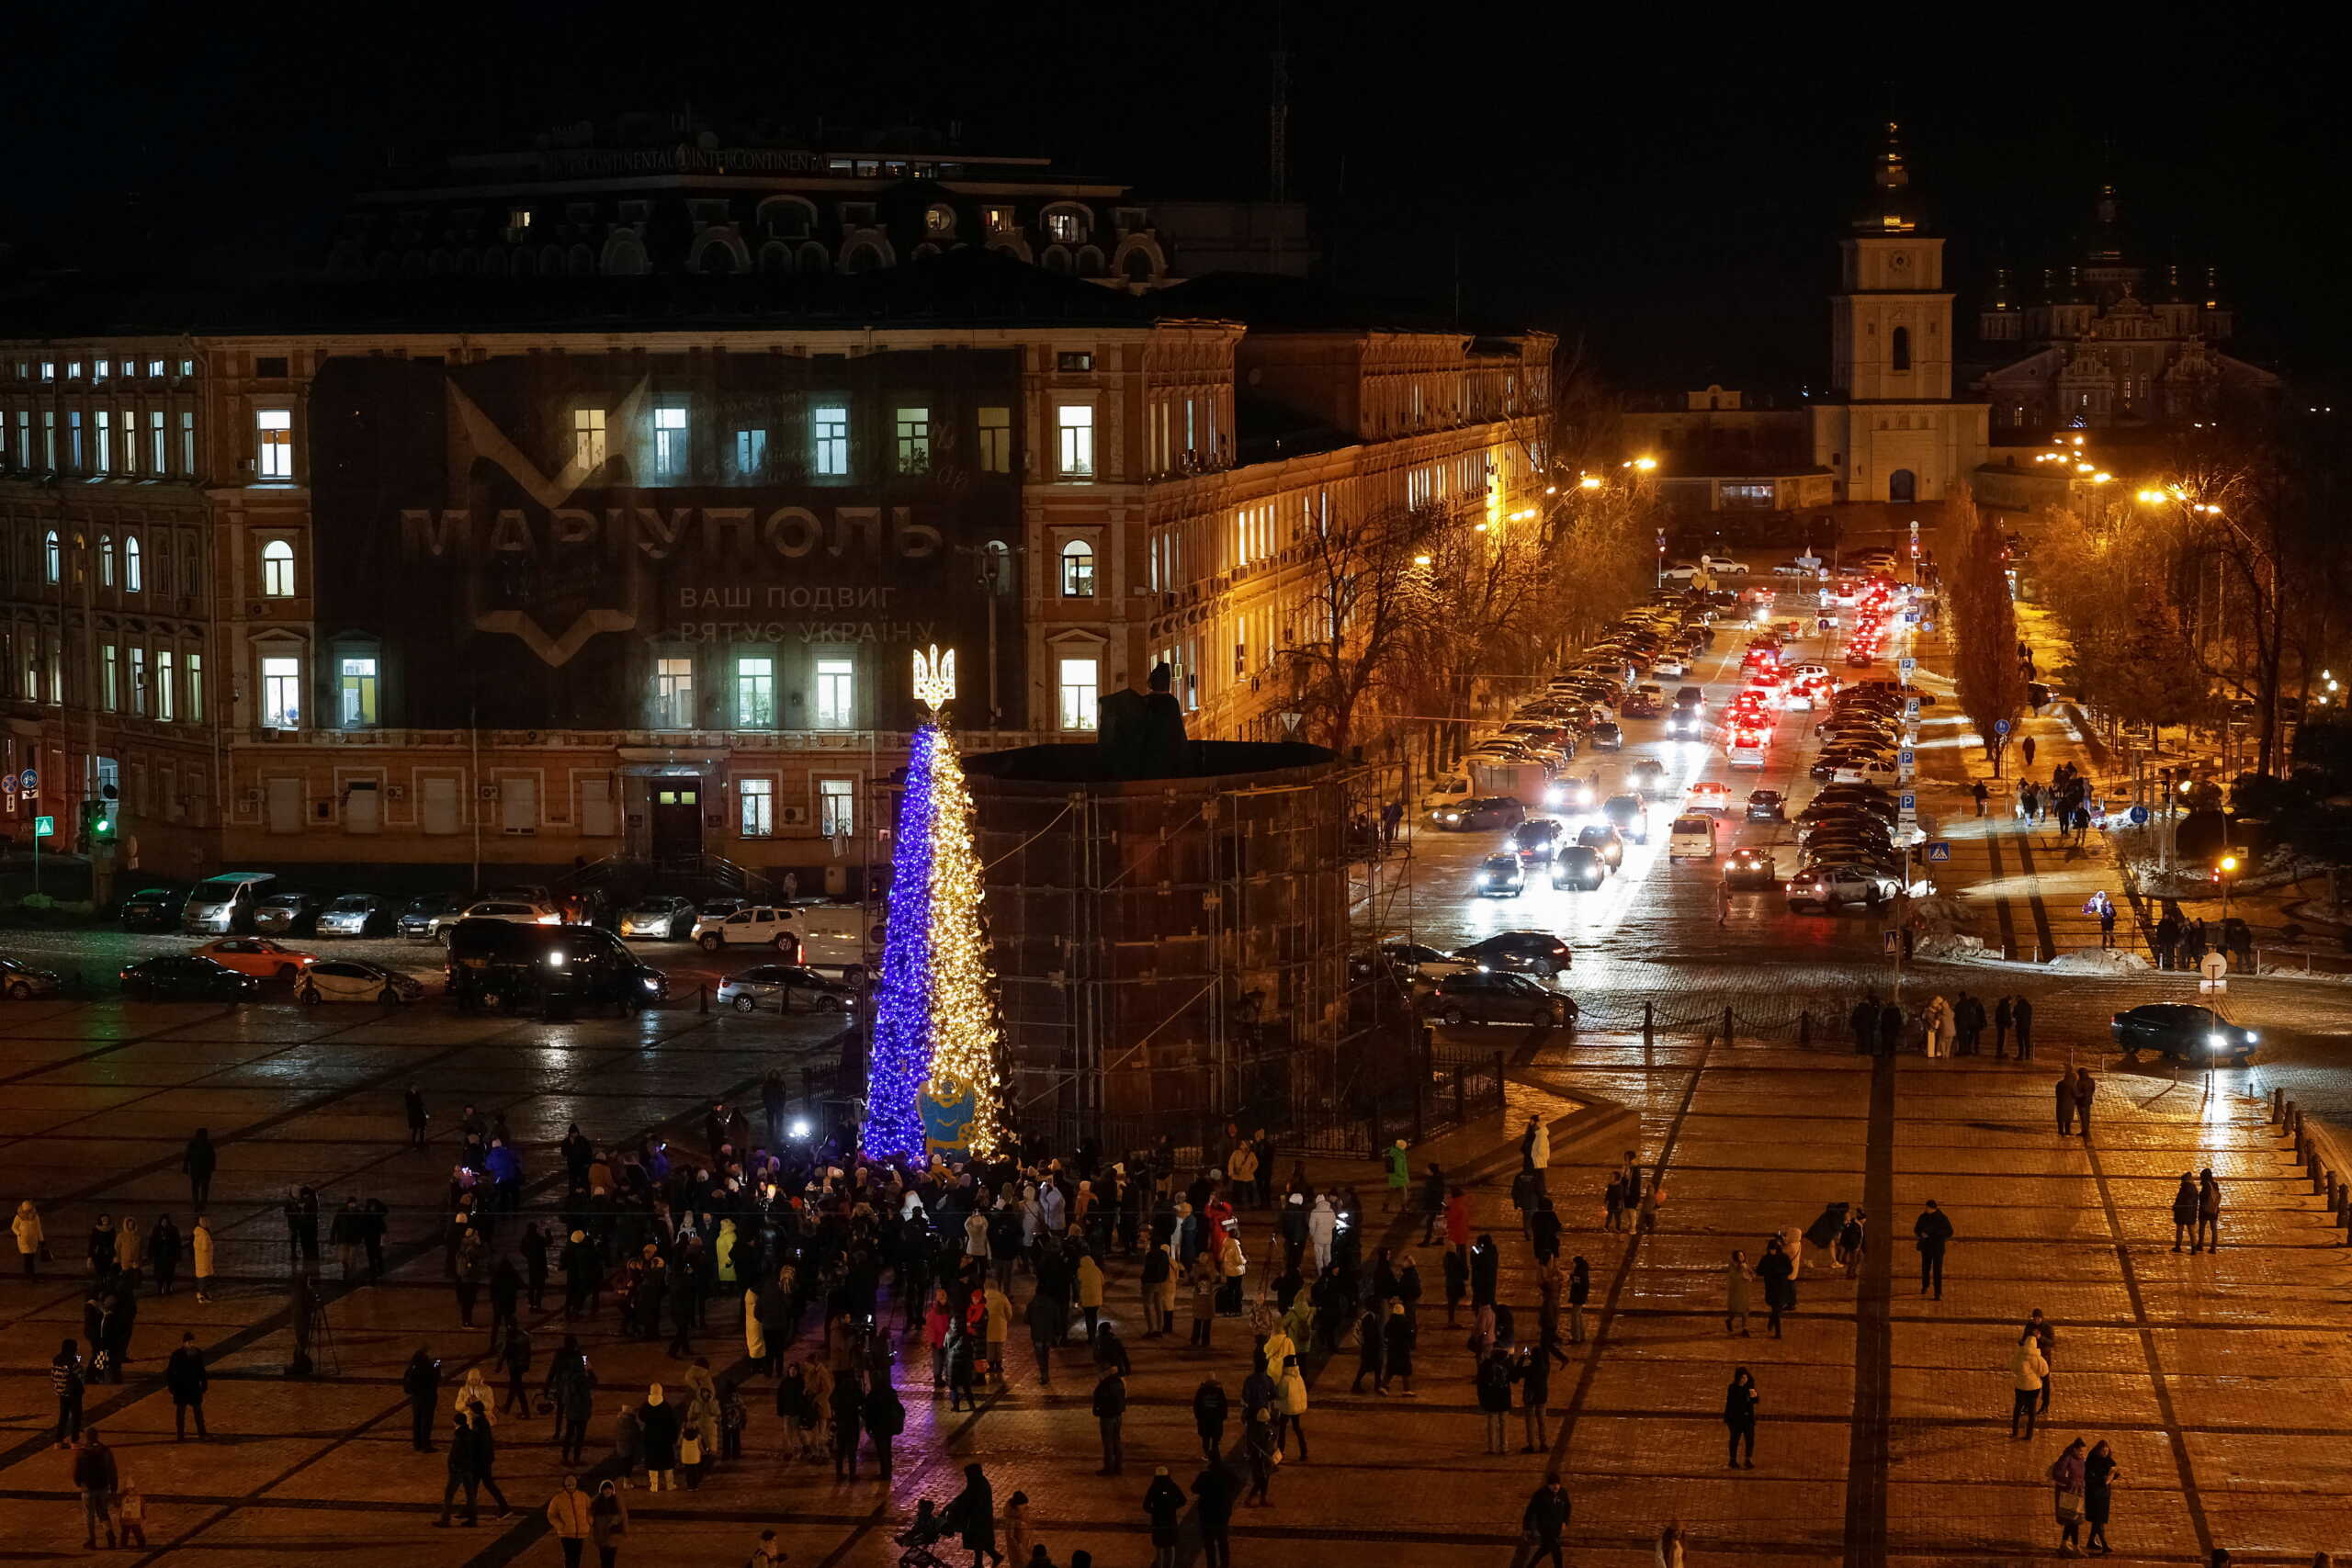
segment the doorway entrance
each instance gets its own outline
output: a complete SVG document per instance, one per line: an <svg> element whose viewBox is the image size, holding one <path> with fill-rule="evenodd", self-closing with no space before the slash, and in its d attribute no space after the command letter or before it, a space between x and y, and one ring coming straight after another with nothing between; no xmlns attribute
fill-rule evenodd
<svg viewBox="0 0 2352 1568"><path fill-rule="evenodd" d="M653 858L658 861L701 854L703 827L698 784L659 785L651 792L650 848Z"/></svg>
<svg viewBox="0 0 2352 1568"><path fill-rule="evenodd" d="M1917 500L1917 479L1914 471L1905 468L1899 468L1890 473L1888 480L1889 501L1894 503L1910 503Z"/></svg>

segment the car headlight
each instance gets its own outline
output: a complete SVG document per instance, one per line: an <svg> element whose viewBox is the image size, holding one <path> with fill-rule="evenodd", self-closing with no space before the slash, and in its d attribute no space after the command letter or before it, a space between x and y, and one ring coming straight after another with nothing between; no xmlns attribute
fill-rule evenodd
<svg viewBox="0 0 2352 1568"><path fill-rule="evenodd" d="M2219 1032L2213 1032L2209 1034L2208 1040L2209 1047L2215 1050L2226 1049L2228 1043L2226 1036Z"/></svg>
<svg viewBox="0 0 2352 1568"><path fill-rule="evenodd" d="M2245 1032L2245 1042L2250 1044L2256 1043L2259 1035L2256 1032L2249 1030Z"/></svg>
<svg viewBox="0 0 2352 1568"><path fill-rule="evenodd" d="M648 976L643 978L642 982L645 988L650 991L658 990L662 982L656 977Z"/></svg>

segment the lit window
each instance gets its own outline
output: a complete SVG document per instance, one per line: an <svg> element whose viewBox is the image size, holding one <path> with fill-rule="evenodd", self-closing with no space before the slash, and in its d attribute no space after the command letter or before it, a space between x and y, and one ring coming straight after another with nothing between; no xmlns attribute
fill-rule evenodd
<svg viewBox="0 0 2352 1568"><path fill-rule="evenodd" d="M770 659L744 657L736 660L736 695L735 724L738 728L773 728L775 721L774 661Z"/></svg>
<svg viewBox="0 0 2352 1568"><path fill-rule="evenodd" d="M515 208L510 209L507 228L517 235L528 230L531 225L533 213L526 208Z"/></svg>
<svg viewBox="0 0 2352 1568"><path fill-rule="evenodd" d="M928 408L903 408L897 409L895 417L896 452L899 471L903 474L920 474L929 470L931 457L930 420Z"/></svg>
<svg viewBox="0 0 2352 1568"><path fill-rule="evenodd" d="M606 456L605 411L600 408L578 408L573 410L572 420L575 441L574 462L584 471L592 471L605 462Z"/></svg>
<svg viewBox="0 0 2352 1568"><path fill-rule="evenodd" d="M152 359L147 362L146 375L149 379L162 379L165 373L165 362L161 359Z"/></svg>
<svg viewBox="0 0 2352 1568"><path fill-rule="evenodd" d="M738 783L739 834L747 838L768 837L774 832L775 783L771 779L742 779Z"/></svg>
<svg viewBox="0 0 2352 1568"><path fill-rule="evenodd" d="M848 660L819 659L815 666L816 698L815 727L820 728L837 729L851 728L854 721L854 663Z"/></svg>
<svg viewBox="0 0 2352 1568"><path fill-rule="evenodd" d="M1057 461L1059 475L1068 478L1091 478L1094 471L1094 408L1086 404L1057 405L1056 412L1058 442Z"/></svg>
<svg viewBox="0 0 2352 1568"><path fill-rule="evenodd" d="M112 444L113 430L110 412L99 409L95 415L96 456L96 472L102 474L111 471L113 452Z"/></svg>
<svg viewBox="0 0 2352 1568"><path fill-rule="evenodd" d="M56 430L56 412L52 410L43 410L42 414L43 449L43 468L54 473L58 469Z"/></svg>
<svg viewBox="0 0 2352 1568"><path fill-rule="evenodd" d="M1061 591L1064 597L1091 598L1095 591L1095 566L1093 547L1086 540L1075 539L1065 544L1061 551Z"/></svg>
<svg viewBox="0 0 2352 1568"><path fill-rule="evenodd" d="M756 477L763 473L766 460L765 454L768 432L761 428L738 429L734 434L735 468L739 476Z"/></svg>
<svg viewBox="0 0 2352 1568"><path fill-rule="evenodd" d="M126 474L135 474L138 470L138 431L137 415L134 410L127 409L122 412L120 429L121 457L120 469Z"/></svg>
<svg viewBox="0 0 2352 1568"><path fill-rule="evenodd" d="M258 473L264 479L290 479L293 476L290 410L261 410L255 415L258 446Z"/></svg>
<svg viewBox="0 0 2352 1568"><path fill-rule="evenodd" d="M375 658L345 657L340 660L339 691L339 724L345 728L368 728L378 724L379 665Z"/></svg>
<svg viewBox="0 0 2352 1568"><path fill-rule="evenodd" d="M100 586L110 589L114 586L115 570L114 546L111 535L101 534L98 544Z"/></svg>
<svg viewBox="0 0 2352 1568"><path fill-rule="evenodd" d="M1091 659L1065 658L1058 660L1059 726L1064 730L1094 730L1097 727L1099 702L1098 660Z"/></svg>
<svg viewBox="0 0 2352 1568"><path fill-rule="evenodd" d="M817 781L820 834L828 839L847 837L854 833L854 780L825 777Z"/></svg>
<svg viewBox="0 0 2352 1568"><path fill-rule="evenodd" d="M85 457L83 415L79 410L68 412L69 455L69 472L79 473L85 471Z"/></svg>
<svg viewBox="0 0 2352 1568"><path fill-rule="evenodd" d="M190 722L202 722L204 716L203 656L199 653L190 652L187 661L187 717Z"/></svg>
<svg viewBox="0 0 2352 1568"><path fill-rule="evenodd" d="M109 643L101 649L100 671L100 706L102 711L111 713L119 710L119 649Z"/></svg>
<svg viewBox="0 0 2352 1568"><path fill-rule="evenodd" d="M927 208L925 214L925 229L927 233L933 236L944 236L953 234L956 227L956 214L951 207L935 204Z"/></svg>
<svg viewBox="0 0 2352 1568"><path fill-rule="evenodd" d="M44 545L44 581L51 586L60 583L62 573L62 551L59 535L55 530L46 532Z"/></svg>
<svg viewBox="0 0 2352 1568"><path fill-rule="evenodd" d="M126 536L124 543L124 586L127 592L141 592L143 584L142 552L140 540L135 536Z"/></svg>
<svg viewBox="0 0 2352 1568"><path fill-rule="evenodd" d="M983 407L978 410L978 453L980 472L1009 474L1011 469L1012 426L1011 409L1003 407Z"/></svg>
<svg viewBox="0 0 2352 1568"><path fill-rule="evenodd" d="M108 377L111 362L107 359L97 359L95 364L93 381L103 381Z"/></svg>
<svg viewBox="0 0 2352 1568"><path fill-rule="evenodd" d="M984 228L991 233L1012 230L1015 225L1015 211L1010 205L989 205L982 208ZM49 378L46 373L49 367L44 366L44 379Z"/></svg>
<svg viewBox="0 0 2352 1568"><path fill-rule="evenodd" d="M175 653L170 649L158 649L156 656L156 716L162 722L173 722L175 717Z"/></svg>
<svg viewBox="0 0 2352 1568"><path fill-rule="evenodd" d="M274 540L265 545L261 556L263 594L266 597L289 598L295 596L294 555L290 544L283 540Z"/></svg>
<svg viewBox="0 0 2352 1568"><path fill-rule="evenodd" d="M151 441L151 473L160 476L166 472L167 457L164 416L163 411L151 411L149 417L149 427Z"/></svg>
<svg viewBox="0 0 2352 1568"><path fill-rule="evenodd" d="M686 657L657 659L655 677L655 723L658 728L691 728L695 721L693 660Z"/></svg>
<svg viewBox="0 0 2352 1568"><path fill-rule="evenodd" d="M75 361L67 363L66 377L68 380L76 380L82 378L84 371L84 367L82 362Z"/></svg>
<svg viewBox="0 0 2352 1568"><path fill-rule="evenodd" d="M42 361L40 365L40 380L44 382L53 382L56 378L56 361Z"/></svg>
<svg viewBox="0 0 2352 1568"><path fill-rule="evenodd" d="M195 375L196 364L192 359L184 359L178 362L178 377L183 379L191 378Z"/></svg>
<svg viewBox="0 0 2352 1568"><path fill-rule="evenodd" d="M132 714L143 717L148 711L147 666L147 650L142 647L132 647L130 651L130 690Z"/></svg>
<svg viewBox="0 0 2352 1568"><path fill-rule="evenodd" d="M194 412L183 412L180 416L181 471L183 475L193 476L197 470L196 417Z"/></svg>
<svg viewBox="0 0 2352 1568"><path fill-rule="evenodd" d="M299 729L302 715L300 660L295 657L271 657L261 660L262 689L262 727L276 729Z"/></svg>
<svg viewBox="0 0 2352 1568"><path fill-rule="evenodd" d="M1086 231L1085 217L1077 210L1067 209L1058 209L1048 211L1044 217L1049 236L1057 242L1075 243L1084 239Z"/></svg>
<svg viewBox="0 0 2352 1568"><path fill-rule="evenodd" d="M655 451L653 467L656 475L664 478L677 478L684 473L687 453L687 411L682 408L662 408L654 412Z"/></svg>
<svg viewBox="0 0 2352 1568"><path fill-rule="evenodd" d="M819 476L843 477L849 473L849 446L848 411L843 405L816 406L811 414L814 472Z"/></svg>

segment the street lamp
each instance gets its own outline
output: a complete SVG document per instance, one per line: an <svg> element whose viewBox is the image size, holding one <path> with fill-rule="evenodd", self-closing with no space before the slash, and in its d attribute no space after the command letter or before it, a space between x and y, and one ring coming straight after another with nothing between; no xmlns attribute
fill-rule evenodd
<svg viewBox="0 0 2352 1568"><path fill-rule="evenodd" d="M2222 898L2222 918L2225 922L2230 917L2230 903L2233 883L2240 868L2240 861L2234 853L2224 853L2216 863L2213 879L2221 886Z"/></svg>

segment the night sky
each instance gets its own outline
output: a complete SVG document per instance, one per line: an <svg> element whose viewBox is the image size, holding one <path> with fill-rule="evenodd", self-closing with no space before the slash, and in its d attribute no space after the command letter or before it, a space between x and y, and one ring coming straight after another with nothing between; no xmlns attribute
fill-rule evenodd
<svg viewBox="0 0 2352 1568"><path fill-rule="evenodd" d="M209 8L26 7L0 70L21 128L0 235L32 254L102 267L163 260L141 236L189 236L220 259L311 255L344 190L368 183L389 155L521 139L539 127L639 108L796 126L961 122L971 152L1047 152L1070 170L1129 179L1161 195L1261 196L1267 184L1267 78L1278 24L1291 57L1293 192L1316 203L1335 279L1365 291L1462 306L1467 320L1539 323L1584 341L1605 369L1633 384L1794 386L1820 370L1836 235L1863 191L1876 123L1902 119L1917 186L1941 215L1964 310L1998 259L2030 278L2065 252L2103 178L2121 187L2127 225L2151 261L2218 262L2254 356L2329 378L2352 347L2352 298L2336 281L2351 237L2341 186L2347 131L2332 81L2290 23L2177 24L2152 8L2092 35L2002 15L1940 12L1942 33L1854 49L1792 39L1848 27L1850 8L1789 10L1786 30L1733 37L1700 9L1619 12L1605 25L1569 6L1521 24L1509 9L1287 5L1130 7L854 6L827 32L806 7L319 7L232 19ZM363 19L365 30L332 33L335 16Z"/></svg>

